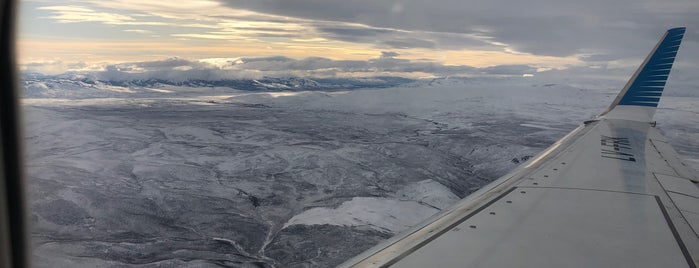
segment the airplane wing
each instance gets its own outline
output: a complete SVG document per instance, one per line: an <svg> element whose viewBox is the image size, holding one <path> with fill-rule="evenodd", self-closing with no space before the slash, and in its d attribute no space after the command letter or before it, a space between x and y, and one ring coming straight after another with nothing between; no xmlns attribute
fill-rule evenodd
<svg viewBox="0 0 699 268"><path fill-rule="evenodd" d="M683 163L669 144L654 127L653 116L686 28L675 28L667 31L609 108L601 115L585 123L525 164L467 197L452 207L434 216L415 227L345 262L340 267L634 267L696 267L699 259L699 190L694 172Z"/></svg>

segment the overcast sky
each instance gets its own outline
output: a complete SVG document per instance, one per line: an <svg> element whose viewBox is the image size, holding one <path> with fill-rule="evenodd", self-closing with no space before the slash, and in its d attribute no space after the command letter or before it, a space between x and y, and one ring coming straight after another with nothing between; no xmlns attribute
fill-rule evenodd
<svg viewBox="0 0 699 268"><path fill-rule="evenodd" d="M19 45L20 59L24 69L56 74L68 70L100 70L126 62L173 62L172 57L200 63L222 62L212 58L226 58L229 65L244 58L249 67L254 59L266 59L263 69L280 62L302 76L305 67L312 73L332 75L355 71L360 73L383 72L411 74L415 76L432 76L480 73L537 74L551 70L561 75L567 75L566 70L581 74L628 76L668 28L682 26L688 27L675 69L683 79L691 79L699 68L699 0L597 0L575 1L536 0L526 1L494 0L483 1L431 0L380 1L376 0L243 0L167 1L119 0L111 1L88 0L21 0ZM198 68L194 66L170 66L174 68Z"/></svg>

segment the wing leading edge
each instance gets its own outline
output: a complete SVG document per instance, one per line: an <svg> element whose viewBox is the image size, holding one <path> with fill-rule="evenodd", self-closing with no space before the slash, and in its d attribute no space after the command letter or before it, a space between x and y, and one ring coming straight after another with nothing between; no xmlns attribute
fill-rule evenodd
<svg viewBox="0 0 699 268"><path fill-rule="evenodd" d="M434 216L415 227L345 262L340 267L624 267L697 267L699 255L699 190L695 184L697 179L691 169L684 165L675 151L650 123L685 29L676 27L665 34L607 111L576 129L526 164L467 197L452 207Z"/></svg>

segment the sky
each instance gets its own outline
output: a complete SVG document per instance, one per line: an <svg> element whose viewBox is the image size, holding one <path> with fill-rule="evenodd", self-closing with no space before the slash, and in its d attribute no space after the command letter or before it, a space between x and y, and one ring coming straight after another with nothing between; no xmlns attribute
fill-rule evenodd
<svg viewBox="0 0 699 268"><path fill-rule="evenodd" d="M199 0L182 2L129 0L20 0L20 27L18 37L18 53L21 70L53 74L74 71L80 72L116 70L130 72L205 69L227 70L243 76L278 75L313 76L356 76L389 75L424 77L460 75L575 76L622 79L629 76L668 28L680 26L688 27L675 69L679 80L689 85L699 84L694 77L699 68L699 0L597 0L575 1L534 0L528 1L493 0L485 1L445 0L412 0L396 1L362 0Z"/></svg>

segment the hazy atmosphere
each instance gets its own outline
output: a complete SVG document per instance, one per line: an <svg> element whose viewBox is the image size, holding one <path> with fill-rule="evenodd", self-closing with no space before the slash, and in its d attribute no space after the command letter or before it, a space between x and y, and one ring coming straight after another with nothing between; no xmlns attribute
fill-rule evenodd
<svg viewBox="0 0 699 268"><path fill-rule="evenodd" d="M514 1L236 0L187 1L178 3L125 0L21 0L17 46L22 88L33 264L40 267L332 267L444 209L531 158L588 119L604 111L666 30L683 26L688 28L656 114L658 128L692 168L699 168L699 2L695 0L549 1Z"/></svg>
<svg viewBox="0 0 699 268"><path fill-rule="evenodd" d="M52 74L68 71L101 71L120 70L132 72L175 70L221 69L235 71L231 76L340 76L395 75L417 77L488 74L509 75L544 75L550 70L554 76L627 78L667 28L685 26L688 30L673 73L673 82L689 80L699 67L699 3L692 0L664 1L531 1L523 4L506 1L320 1L310 0L288 1L189 1L177 4L125 0L111 1L71 1L23 0L21 6L19 43L20 59L24 70Z"/></svg>

